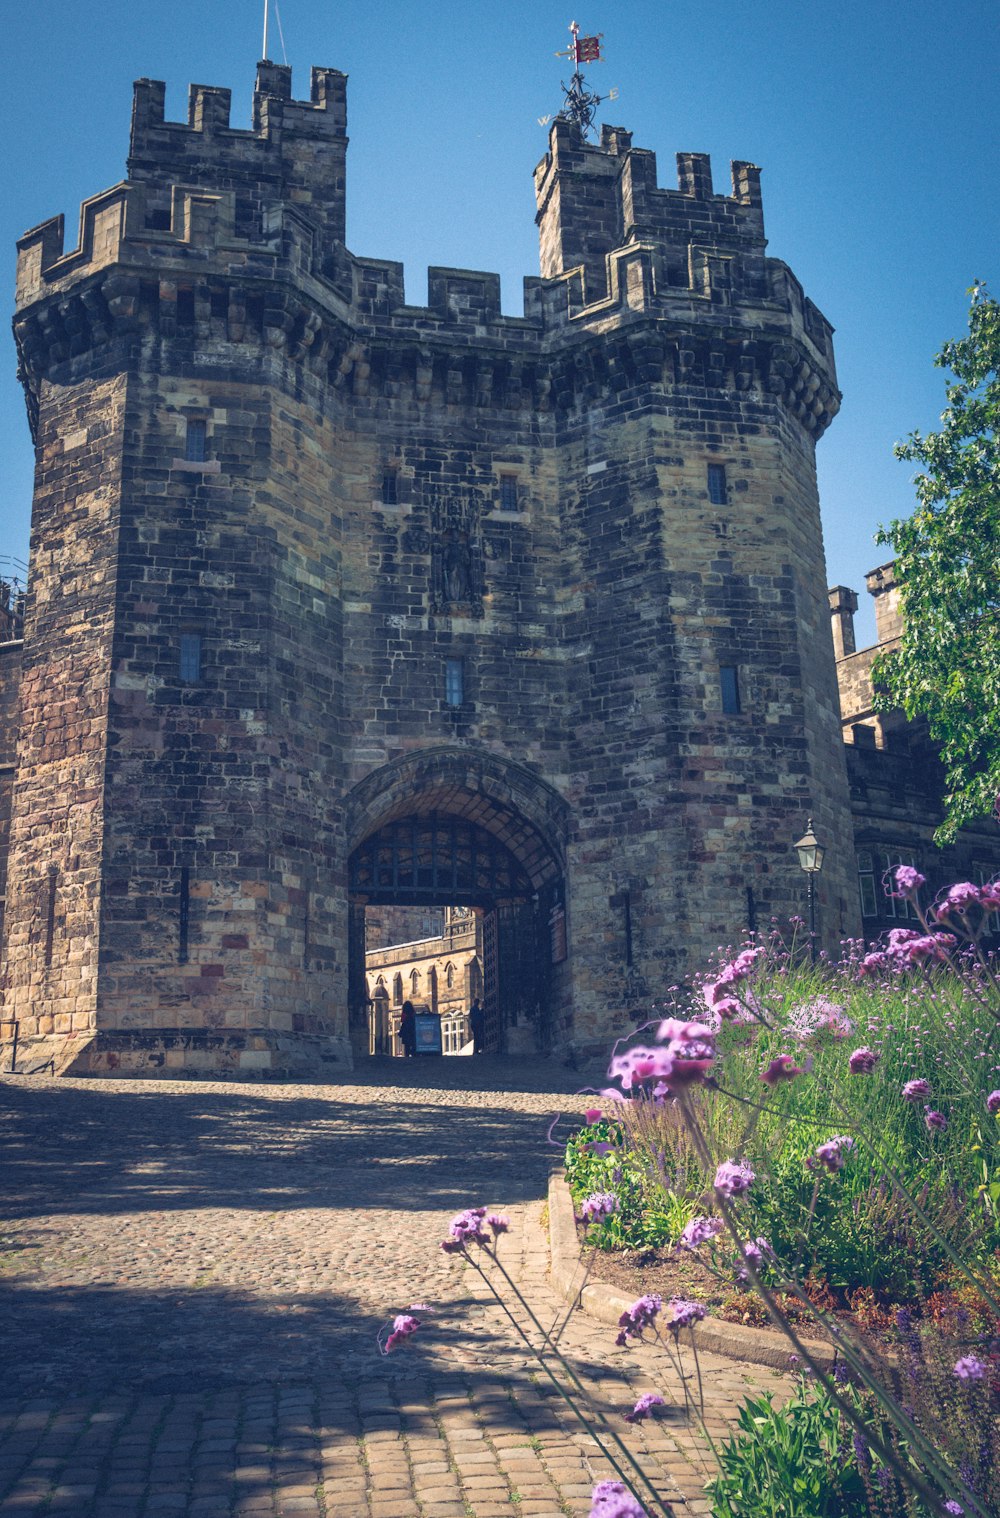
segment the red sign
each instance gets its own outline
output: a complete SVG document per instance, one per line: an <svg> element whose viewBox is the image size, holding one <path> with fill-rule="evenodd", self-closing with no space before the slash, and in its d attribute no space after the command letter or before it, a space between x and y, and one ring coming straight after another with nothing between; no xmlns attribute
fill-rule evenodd
<svg viewBox="0 0 1000 1518"><path fill-rule="evenodd" d="M601 60L601 40L599 36L577 38L575 45L577 64Z"/></svg>

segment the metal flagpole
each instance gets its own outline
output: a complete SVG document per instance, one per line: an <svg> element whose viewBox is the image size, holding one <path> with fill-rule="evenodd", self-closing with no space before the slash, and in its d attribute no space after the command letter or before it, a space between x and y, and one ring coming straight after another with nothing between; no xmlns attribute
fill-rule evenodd
<svg viewBox="0 0 1000 1518"><path fill-rule="evenodd" d="M264 0L263 37L262 61L268 61L268 31L269 9L269 0Z"/></svg>

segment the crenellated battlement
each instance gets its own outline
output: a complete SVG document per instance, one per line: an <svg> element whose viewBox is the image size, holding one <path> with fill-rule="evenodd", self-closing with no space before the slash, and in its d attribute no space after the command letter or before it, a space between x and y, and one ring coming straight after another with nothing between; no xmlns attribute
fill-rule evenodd
<svg viewBox="0 0 1000 1518"><path fill-rule="evenodd" d="M19 241L16 331L31 410L44 374L121 335L142 331L180 344L263 344L359 396L381 388L481 406L502 394L506 404L572 407L602 382L583 351L621 334L615 382L639 375L669 387L695 385L778 394L815 436L823 430L838 406L831 329L785 264L766 258L759 169L743 160L732 163L732 194L716 195L707 154L677 154L678 188L659 188L655 153L633 146L631 132L605 126L599 146L586 143L566 121L553 123L548 154L535 173L543 276L525 280L523 317L502 313L499 277L484 271L431 267L426 307L406 302L402 264L352 255L343 244L346 76L334 69L313 69L310 101L293 101L291 69L266 62L258 65L251 128L231 127L229 90L193 84L186 123L165 120L165 85L145 78L135 84L128 180L83 203L77 245L66 251L62 216L34 228ZM405 363L386 357L386 344L407 350Z"/></svg>
<svg viewBox="0 0 1000 1518"><path fill-rule="evenodd" d="M655 153L633 147L631 133L620 127L604 126L600 145L586 143L572 124L558 119L552 124L548 152L535 171L542 276L556 277L579 265L584 269L588 302L608 291L607 259L614 250L633 243L649 243L659 250L665 284L681 287L691 284L692 265L711 257L729 262L728 284L737 295L753 298L766 294L764 227L759 168L742 160L731 163L732 195L715 195L709 155L689 152L677 154L678 189L669 191L658 186Z"/></svg>
<svg viewBox="0 0 1000 1518"><path fill-rule="evenodd" d="M190 87L187 123L165 120L165 84L159 80L141 79L135 82L128 170L130 180L159 188L162 201L173 183L234 192L240 205L237 221L250 230L278 200L291 199L320 227L330 241L344 242L347 75L332 68L312 68L309 101L291 99L292 69L265 61L258 65L250 130L230 127L231 92L227 89L195 84ZM156 194L149 195L151 214L164 216L167 204L156 205Z"/></svg>

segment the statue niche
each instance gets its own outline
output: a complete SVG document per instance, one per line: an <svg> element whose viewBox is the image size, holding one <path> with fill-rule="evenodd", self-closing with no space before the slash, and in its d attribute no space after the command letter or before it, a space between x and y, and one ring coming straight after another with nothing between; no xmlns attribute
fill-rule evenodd
<svg viewBox="0 0 1000 1518"><path fill-rule="evenodd" d="M445 504L435 504L431 513L432 536L431 543L431 614L481 617L483 613L483 584L482 555L477 532L477 514L473 505L463 506L461 502L450 501Z"/></svg>

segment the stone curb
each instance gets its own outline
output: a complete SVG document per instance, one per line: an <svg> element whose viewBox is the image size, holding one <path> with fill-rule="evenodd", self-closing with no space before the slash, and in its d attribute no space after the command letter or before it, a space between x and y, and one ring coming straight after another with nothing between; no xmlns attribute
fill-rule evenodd
<svg viewBox="0 0 1000 1518"><path fill-rule="evenodd" d="M557 1172L550 1177L548 1193L551 1279L556 1290L568 1303L576 1301L588 1316L617 1327L620 1316L634 1301L612 1286L599 1281L586 1282L586 1272L581 1260L572 1197L563 1175ZM697 1326L697 1341L699 1348L748 1363L785 1371L789 1370L790 1346L784 1335L771 1329L750 1327L707 1317ZM802 1337L813 1357L826 1370L832 1370L836 1354L826 1342Z"/></svg>

